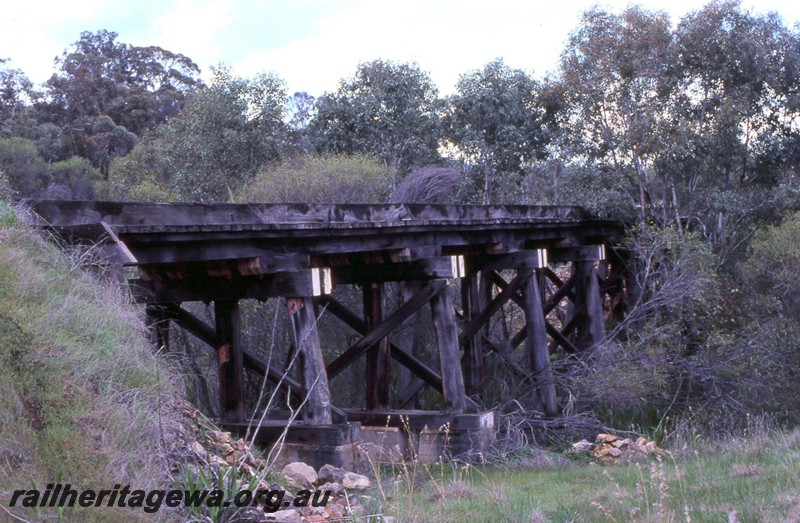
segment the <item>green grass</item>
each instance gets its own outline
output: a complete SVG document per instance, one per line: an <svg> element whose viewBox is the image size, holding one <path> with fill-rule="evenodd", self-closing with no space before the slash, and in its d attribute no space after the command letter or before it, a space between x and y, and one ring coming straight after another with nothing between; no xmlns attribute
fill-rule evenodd
<svg viewBox="0 0 800 523"><path fill-rule="evenodd" d="M655 459L636 464L606 466L582 461L564 464L560 456L536 468L511 470L489 467L468 468L456 465L426 466L413 486L402 473L395 483L390 476L382 480L387 496L387 512L402 522L441 522L460 521L481 522L658 521L725 522L734 511L740 521L800 521L800 430L790 433L777 433L768 438L758 434L684 452L678 458L666 454L661 461Z"/></svg>
<svg viewBox="0 0 800 523"><path fill-rule="evenodd" d="M118 483L144 489L168 485L166 456L178 433L178 418L172 410L177 394L168 369L159 368L143 334L142 322L133 308L113 288L102 285L77 268L78 262L17 221L7 206L2 208L0 223L0 503L5 508L14 489L41 488L55 481L108 490ZM152 521L154 516L133 510L97 508L69 511L18 509L8 509L16 516L32 521L63 519L71 521ZM0 511L0 521L12 516ZM168 520L169 512L158 516Z"/></svg>

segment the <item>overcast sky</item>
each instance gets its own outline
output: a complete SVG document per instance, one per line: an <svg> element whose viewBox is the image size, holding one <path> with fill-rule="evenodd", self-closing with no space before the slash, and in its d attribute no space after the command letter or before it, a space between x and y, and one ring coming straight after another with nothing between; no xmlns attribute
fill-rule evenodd
<svg viewBox="0 0 800 523"><path fill-rule="evenodd" d="M341 77L352 75L358 63L378 58L417 62L428 72L443 93L451 93L459 74L478 68L500 56L511 66L527 70L539 78L554 69L568 33L577 26L580 14L598 1L562 0L544 2L516 0L417 0L391 1L369 0L119 0L26 1L4 0L0 12L0 58L10 58L12 66L23 70L35 83L43 82L54 72L53 60L79 38L80 32L105 29L119 33L119 41L139 45L155 45L190 56L201 68L206 79L211 66L222 63L231 66L236 74L247 77L263 71L274 71L286 81L291 92L304 90L314 95L336 88ZM743 5L757 12L777 11L791 28L800 20L800 1L744 0ZM686 13L702 7L702 0L644 1L635 2L647 8L667 10L675 22ZM599 3L617 13L631 2L617 0Z"/></svg>

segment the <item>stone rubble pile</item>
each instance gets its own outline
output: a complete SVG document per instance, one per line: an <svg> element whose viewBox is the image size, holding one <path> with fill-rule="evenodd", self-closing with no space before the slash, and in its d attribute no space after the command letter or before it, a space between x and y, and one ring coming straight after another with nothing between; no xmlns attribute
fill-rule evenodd
<svg viewBox="0 0 800 523"><path fill-rule="evenodd" d="M274 522L295 523L328 522L390 521L391 518L374 516L367 519L367 507L373 504L371 497L365 492L372 486L369 477L326 464L317 471L312 467L302 462L289 463L278 473L274 472L265 477L264 471L268 469L268 464L253 454L247 442L217 428L193 408L188 406L184 409L199 430L193 431L194 441L188 444L198 463L208 464L221 471L236 466L243 485L250 485L255 478L262 478L257 488L271 491L280 490L285 491L282 510L269 512L260 507L238 511L238 517L243 520L255 522ZM331 491L326 506L315 507L310 505L294 507L294 495L302 490L309 490L313 494L320 492L318 499L322 499L324 491ZM274 479L279 476L278 482L270 482L267 478Z"/></svg>
<svg viewBox="0 0 800 523"><path fill-rule="evenodd" d="M643 437L622 439L612 434L601 433L596 436L594 444L584 439L572 445L572 451L576 453L585 453L605 463L614 463L622 461L635 461L650 456L659 455L663 452L654 441L650 441Z"/></svg>

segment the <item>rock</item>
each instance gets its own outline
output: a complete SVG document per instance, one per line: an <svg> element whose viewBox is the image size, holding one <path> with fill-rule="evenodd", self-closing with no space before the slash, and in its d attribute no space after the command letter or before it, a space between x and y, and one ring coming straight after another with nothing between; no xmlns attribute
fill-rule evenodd
<svg viewBox="0 0 800 523"><path fill-rule="evenodd" d="M597 435L596 441L600 442L609 443L616 441L619 438L615 436L614 435L601 433Z"/></svg>
<svg viewBox="0 0 800 523"><path fill-rule="evenodd" d="M342 483L344 476L348 471L342 468L337 467L327 464L320 468L319 473L319 481L323 483Z"/></svg>
<svg viewBox="0 0 800 523"><path fill-rule="evenodd" d="M192 449L197 455L201 457L205 456L207 452L203 445L198 442L199 441L194 441L191 445Z"/></svg>
<svg viewBox="0 0 800 523"><path fill-rule="evenodd" d="M605 445L599 445L594 448L591 454L595 457L602 457L608 455L613 447Z"/></svg>
<svg viewBox="0 0 800 523"><path fill-rule="evenodd" d="M612 446L609 450L608 454L613 457L618 457L622 455L622 451L618 448Z"/></svg>
<svg viewBox="0 0 800 523"><path fill-rule="evenodd" d="M216 455L211 455L209 459L209 463L213 465L215 465L219 467L224 468L229 466L228 462L224 459Z"/></svg>
<svg viewBox="0 0 800 523"><path fill-rule="evenodd" d="M222 443L230 443L232 438L230 432L217 431L213 431L212 435L217 442Z"/></svg>
<svg viewBox="0 0 800 523"><path fill-rule="evenodd" d="M332 495L335 496L343 495L345 493L345 489L341 483L333 482L328 482L330 483L325 483L316 488L317 491L326 491L330 490Z"/></svg>
<svg viewBox="0 0 800 523"><path fill-rule="evenodd" d="M282 510L270 514L266 514L266 521L272 521L284 523L302 523L303 519L301 515L294 510Z"/></svg>
<svg viewBox="0 0 800 523"><path fill-rule="evenodd" d="M350 472L344 474L342 481L342 485L347 489L359 490L363 490L368 489L371 485L370 479L365 476L357 474Z"/></svg>
<svg viewBox="0 0 800 523"><path fill-rule="evenodd" d="M315 470L310 466L302 462L291 462L282 469L282 474L291 486L303 489L310 489L318 480L318 476Z"/></svg>
<svg viewBox="0 0 800 523"><path fill-rule="evenodd" d="M593 444L585 439L573 444L572 447L574 452L589 452L592 448Z"/></svg>

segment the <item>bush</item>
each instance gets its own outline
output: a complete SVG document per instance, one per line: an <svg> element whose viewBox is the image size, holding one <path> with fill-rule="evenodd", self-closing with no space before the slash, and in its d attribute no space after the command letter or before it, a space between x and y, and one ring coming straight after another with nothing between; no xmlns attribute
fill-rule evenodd
<svg viewBox="0 0 800 523"><path fill-rule="evenodd" d="M6 139L0 139L0 171L4 172L10 186L20 197L34 197L40 195L47 186L49 182L48 166L40 156L34 142L23 138L14 137Z"/></svg>
<svg viewBox="0 0 800 523"><path fill-rule="evenodd" d="M378 161L364 155L339 155L329 156L310 155L286 161L259 171L253 181L246 185L235 199L242 201L272 203L381 203L386 201L390 185L390 175L388 169Z"/></svg>
<svg viewBox="0 0 800 523"><path fill-rule="evenodd" d="M451 204L463 203L467 198L467 186L464 178L459 170L445 167L428 166L412 172L401 181L391 195L390 199L391 203L428 203Z"/></svg>
<svg viewBox="0 0 800 523"><path fill-rule="evenodd" d="M139 143L129 155L113 161L110 168L107 195L110 199L134 201L166 202L178 200L178 191L171 186L174 169L167 158L167 154L162 149L158 141L146 138Z"/></svg>
<svg viewBox="0 0 800 523"><path fill-rule="evenodd" d="M777 304L781 313L791 318L796 322L800 322L800 213L791 214L783 223L759 231L756 235L745 263L741 267L740 272L745 283L751 285L763 300ZM769 305L763 302L763 306Z"/></svg>
<svg viewBox="0 0 800 523"><path fill-rule="evenodd" d="M99 171L85 158L74 156L66 160L54 163L50 167L51 184L47 187L47 197L53 197L56 188L63 188L63 192L68 195L63 199L71 199L86 200L95 198L95 185L102 181L102 177Z"/></svg>

